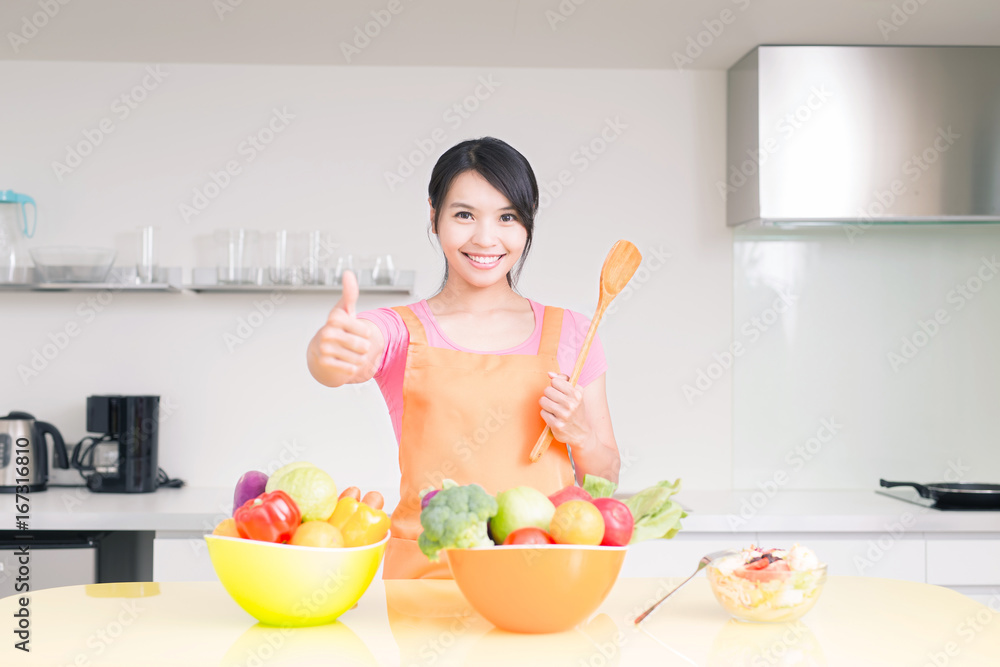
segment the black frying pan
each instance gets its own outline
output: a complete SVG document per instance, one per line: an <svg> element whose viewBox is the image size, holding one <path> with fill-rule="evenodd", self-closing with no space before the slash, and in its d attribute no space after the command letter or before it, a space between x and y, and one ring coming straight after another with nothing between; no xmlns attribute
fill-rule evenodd
<svg viewBox="0 0 1000 667"><path fill-rule="evenodd" d="M907 486L915 488L921 497L934 500L936 507L982 509L993 509L1000 510L1000 484L962 483L935 483L926 485L912 482L893 482L880 479L880 485L887 488L903 486Z"/></svg>

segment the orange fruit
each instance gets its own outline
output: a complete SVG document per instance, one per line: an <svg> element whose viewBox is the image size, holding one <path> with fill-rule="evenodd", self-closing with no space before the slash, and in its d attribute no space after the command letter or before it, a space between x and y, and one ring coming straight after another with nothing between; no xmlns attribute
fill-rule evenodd
<svg viewBox="0 0 1000 667"><path fill-rule="evenodd" d="M589 501L583 500L571 500L562 503L557 507L552 519L549 532L558 544L599 545L602 541L605 529L604 519L599 509Z"/></svg>
<svg viewBox="0 0 1000 667"><path fill-rule="evenodd" d="M344 541L341 533L336 527L325 521L317 520L303 522L296 530L288 543L292 545L328 548L344 547Z"/></svg>
<svg viewBox="0 0 1000 667"><path fill-rule="evenodd" d="M227 518L218 523L211 534L216 535L234 537L240 537L236 527L235 520L232 518Z"/></svg>

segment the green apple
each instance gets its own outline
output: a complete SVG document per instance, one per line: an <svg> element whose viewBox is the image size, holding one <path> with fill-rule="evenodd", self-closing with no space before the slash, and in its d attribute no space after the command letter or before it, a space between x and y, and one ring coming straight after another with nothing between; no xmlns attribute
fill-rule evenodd
<svg viewBox="0 0 1000 667"><path fill-rule="evenodd" d="M508 535L515 530L526 527L535 527L548 531L556 507L543 493L531 487L523 486L506 490L496 495L499 511L490 521L490 531L496 544L502 544Z"/></svg>

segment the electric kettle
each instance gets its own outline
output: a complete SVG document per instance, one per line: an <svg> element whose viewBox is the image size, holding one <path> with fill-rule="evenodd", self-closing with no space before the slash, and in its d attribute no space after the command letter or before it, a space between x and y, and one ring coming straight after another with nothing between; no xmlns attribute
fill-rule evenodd
<svg viewBox="0 0 1000 667"><path fill-rule="evenodd" d="M51 435L53 442L53 454L56 460L56 466L63 469L69 469L69 461L64 441L59 431L51 424L35 420L33 416L24 412L12 412L0 418L0 493L14 493L26 486L29 492L43 491L47 489L49 471L47 454L46 435Z"/></svg>
<svg viewBox="0 0 1000 667"><path fill-rule="evenodd" d="M34 199L30 196L8 190L0 192L0 283L30 283L30 269L32 265L23 243L23 238L32 238L37 222L37 209ZM30 229L29 227L28 205L31 206Z"/></svg>

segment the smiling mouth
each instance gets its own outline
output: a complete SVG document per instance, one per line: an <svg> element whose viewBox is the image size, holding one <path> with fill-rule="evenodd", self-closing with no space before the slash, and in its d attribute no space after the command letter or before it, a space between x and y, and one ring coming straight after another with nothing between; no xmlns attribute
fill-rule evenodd
<svg viewBox="0 0 1000 667"><path fill-rule="evenodd" d="M491 267L497 265L502 258L506 256L506 254L491 255L473 255L466 253L461 253L471 260L475 265L486 267Z"/></svg>

